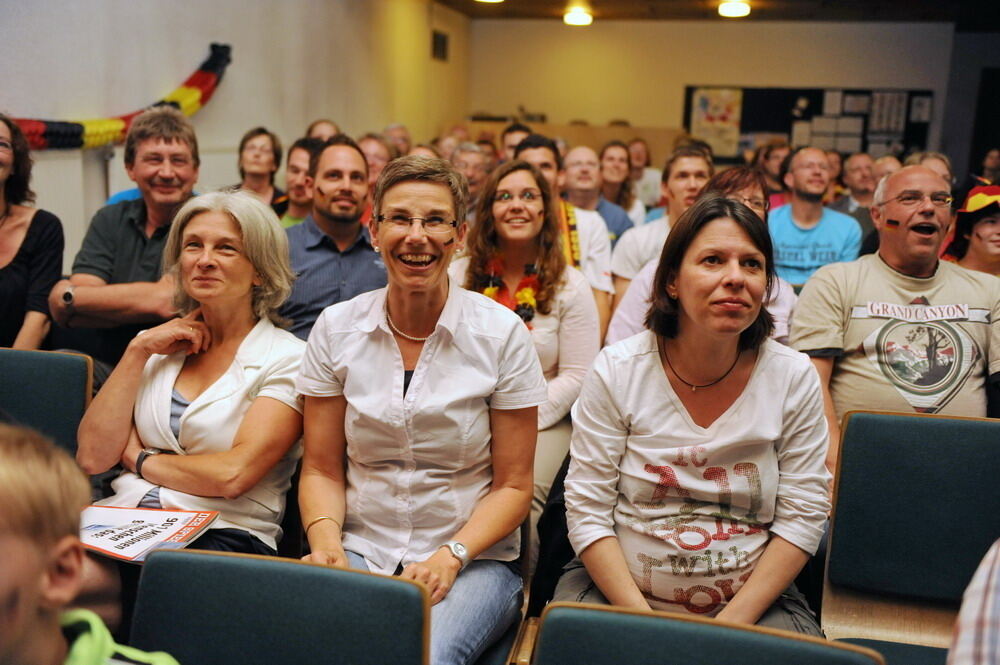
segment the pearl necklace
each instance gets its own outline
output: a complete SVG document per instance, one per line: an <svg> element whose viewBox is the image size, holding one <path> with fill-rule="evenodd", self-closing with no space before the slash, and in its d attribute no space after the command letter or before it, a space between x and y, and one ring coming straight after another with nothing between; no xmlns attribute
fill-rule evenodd
<svg viewBox="0 0 1000 665"><path fill-rule="evenodd" d="M431 336L419 337L411 336L403 332L395 325L390 316L386 308L386 319L389 326L395 333L409 340L417 342L424 342Z"/></svg>

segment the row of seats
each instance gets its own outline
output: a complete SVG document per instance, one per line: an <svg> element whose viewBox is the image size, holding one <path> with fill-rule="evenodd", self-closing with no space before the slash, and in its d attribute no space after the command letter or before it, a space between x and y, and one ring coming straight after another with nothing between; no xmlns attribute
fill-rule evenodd
<svg viewBox="0 0 1000 665"><path fill-rule="evenodd" d="M962 594L983 555L1000 534L1000 493L995 490L1000 471L1000 420L852 411L845 419L836 483L821 618L827 638L874 649L891 664L943 664ZM318 567L285 559L168 551L151 556L143 574L134 630L136 646L170 650L184 664L230 661L222 652L239 648L241 662L308 662L325 653L323 662L387 662L374 656L373 631L384 630L386 648L397 649L413 642L416 655L410 662L426 662L427 598L422 588L395 578ZM649 616L592 607L580 618L579 609L548 607L543 615L536 662L668 662L689 663L756 662L749 658L768 651L756 641L775 641L773 633L676 618L669 622L650 623ZM17 421L39 429L75 453L75 428L90 398L90 364L86 355L0 350L0 407ZM748 653L739 658L722 648L692 660L686 646L683 659L665 659L677 646L675 629L706 635L731 630L722 641ZM482 659L482 663L528 662L524 654L533 643L538 619L529 619ZM543 660L547 644L559 644L554 617L565 615L572 644L555 650L588 655L583 660ZM830 658L850 657L856 660L770 659L774 662L871 662L871 652L833 649ZM584 637L604 634L605 639L590 647ZM816 649L813 640L801 640L792 647ZM628 640L614 637L628 625ZM313 655L301 660L299 649ZM590 621L606 627L586 628ZM155 619L170 615L170 623ZM604 652L613 660L597 659Z"/></svg>

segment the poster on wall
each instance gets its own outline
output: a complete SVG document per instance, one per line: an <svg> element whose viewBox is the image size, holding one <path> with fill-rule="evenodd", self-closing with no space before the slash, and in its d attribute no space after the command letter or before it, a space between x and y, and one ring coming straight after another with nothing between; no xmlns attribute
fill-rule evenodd
<svg viewBox="0 0 1000 665"><path fill-rule="evenodd" d="M738 88L699 88L694 91L692 102L691 125L691 133L708 143L716 156L724 158L734 158L739 156L740 127L742 103L742 90Z"/></svg>
<svg viewBox="0 0 1000 665"><path fill-rule="evenodd" d="M684 126L693 136L707 141L716 151L716 161L722 164L734 164L753 155L754 150L776 136L783 136L797 146L808 144L845 153L865 150L902 157L919 150L926 150L934 108L934 94L931 90L819 88L740 88L728 85L716 86L703 84L685 86Z"/></svg>

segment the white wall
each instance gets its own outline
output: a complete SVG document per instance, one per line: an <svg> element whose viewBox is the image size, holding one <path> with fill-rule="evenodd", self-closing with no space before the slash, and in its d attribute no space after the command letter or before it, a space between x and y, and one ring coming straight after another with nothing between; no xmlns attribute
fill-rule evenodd
<svg viewBox="0 0 1000 665"><path fill-rule="evenodd" d="M563 123L580 118L599 125L616 118L626 118L635 126L682 126L685 85L736 85L752 87L878 87L927 88L936 92L929 144L937 145L940 135L943 104L948 82L953 25L938 23L820 23L689 21L598 21L586 28L573 28L553 20L481 20L472 22L470 110L512 114L521 103L530 111L547 112L549 122Z"/></svg>
<svg viewBox="0 0 1000 665"><path fill-rule="evenodd" d="M351 134L380 129L390 122L407 122L418 140L428 140L442 125L462 116L466 107L468 18L428 0L175 0L161 4L142 0L86 0L77 4L63 0L0 0L0 43L5 51L0 68L0 109L18 117L63 120L109 117L131 112L161 98L182 82L208 56L210 42L231 44L233 60L212 100L192 118L204 158L199 191L237 181L236 148L243 133L255 125L266 125L288 144L300 136L311 119L330 116ZM119 147L108 170L98 150L39 152L33 181L39 204L61 216L67 235L67 270L90 218L108 193L130 185L124 176ZM431 26L451 34L453 59L446 64L430 58Z"/></svg>
<svg viewBox="0 0 1000 665"><path fill-rule="evenodd" d="M944 131L942 148L953 160L956 173L965 174L971 159L978 161L988 146L971 146L982 68L1000 68L1000 33L963 33L956 36L951 64L952 73L944 116ZM982 163L975 163L974 172L978 173Z"/></svg>

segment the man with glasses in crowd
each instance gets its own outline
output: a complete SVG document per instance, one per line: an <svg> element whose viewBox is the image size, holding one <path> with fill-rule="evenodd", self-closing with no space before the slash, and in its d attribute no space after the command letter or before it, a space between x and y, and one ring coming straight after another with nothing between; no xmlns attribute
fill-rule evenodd
<svg viewBox="0 0 1000 665"><path fill-rule="evenodd" d="M790 203L772 210L769 217L769 228L773 242L775 267L778 275L793 285L802 285L819 268L830 263L852 261L858 257L861 243L860 225L850 216L823 207L823 197L830 183L830 168L825 151L811 147L802 147L790 154L783 166L783 180L789 191Z"/></svg>
<svg viewBox="0 0 1000 665"><path fill-rule="evenodd" d="M803 288L792 322L791 346L812 356L823 386L831 442L827 464L832 471L836 466L840 419L847 410L860 409L986 417L989 392L995 393L1000 379L1000 280L988 274L970 271L937 258L950 224L951 186L939 174L924 166L909 166L884 178L876 188L871 214L881 241L878 252L849 263L837 263L819 269Z"/></svg>
<svg viewBox="0 0 1000 665"><path fill-rule="evenodd" d="M369 186L368 167L365 156L358 144L346 135L338 134L329 139L311 158L307 182L313 194L311 212L303 222L287 230L291 266L297 277L290 296L281 309L280 314L293 322L289 330L306 341L317 318L326 307L372 290L384 287L387 282L386 267L373 247L368 230L360 222L366 206Z"/></svg>

